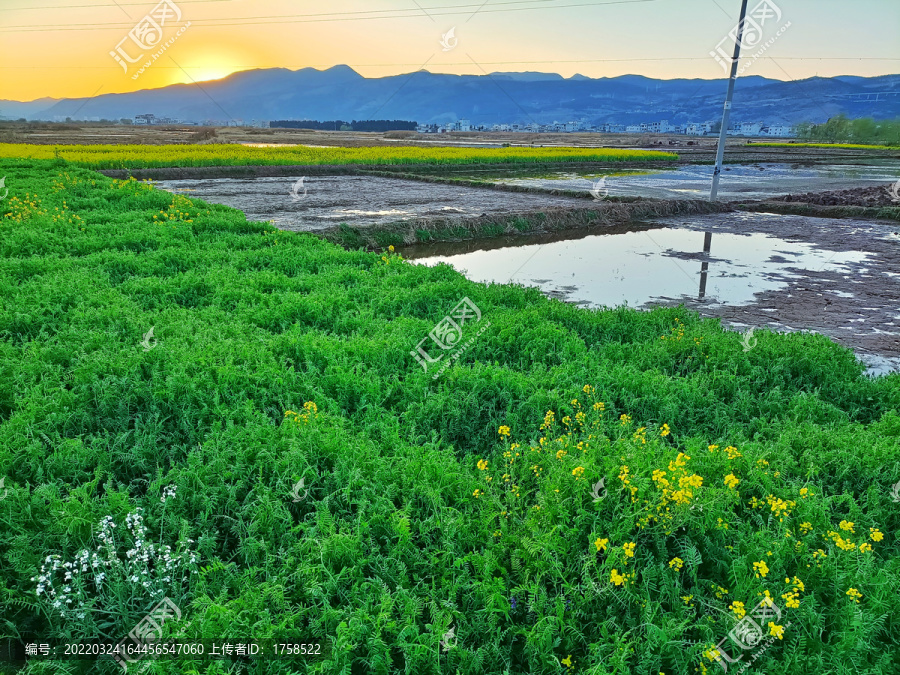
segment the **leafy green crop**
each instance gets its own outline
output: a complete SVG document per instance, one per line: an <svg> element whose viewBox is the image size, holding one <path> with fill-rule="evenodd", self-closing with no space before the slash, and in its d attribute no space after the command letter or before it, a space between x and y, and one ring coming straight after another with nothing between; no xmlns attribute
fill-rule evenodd
<svg viewBox="0 0 900 675"><path fill-rule="evenodd" d="M850 352L817 335L757 333L758 345L745 354L739 336L683 309L586 311L545 297L533 289L470 282L448 266L414 266L394 254L345 250L309 235L283 232L233 210L53 162L7 159L0 164L10 194L0 203L0 538L2 636L26 642L125 638L163 592L183 613L164 630L181 639L247 638L326 643L328 655L315 659L249 661L245 668L217 660L145 661L153 673L717 673L720 667L705 656L768 592L782 616L762 629L772 642L752 665L757 673L897 673L899 666L900 505L890 495L900 476L900 376L868 378ZM436 379L409 354L465 296L478 306L481 322L463 325L465 352ZM97 549L115 571L100 581L91 565L73 575L72 612L55 607L42 573ZM23 673L120 672L114 662L31 660ZM162 557L168 545L178 557L176 578L167 581ZM110 522L118 525L116 544L104 544Z"/></svg>

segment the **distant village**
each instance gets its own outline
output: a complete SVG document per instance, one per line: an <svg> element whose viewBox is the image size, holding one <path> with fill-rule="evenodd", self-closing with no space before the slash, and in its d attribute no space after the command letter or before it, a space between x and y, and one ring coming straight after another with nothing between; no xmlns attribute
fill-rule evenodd
<svg viewBox="0 0 900 675"><path fill-rule="evenodd" d="M456 132L487 132L556 133L597 133L638 134L655 133L694 136L718 135L718 122L697 122L682 124L671 124L666 120L627 125L612 123L595 125L584 121L554 122L550 124L471 124L469 120L461 119L455 122L443 124L419 124L415 126L416 132L424 134L440 134ZM200 121L188 121L156 116L152 114L141 114L132 119L126 118L118 121L123 124L154 126L159 125L187 125L217 127L240 127L271 128L289 125L283 123L260 120L222 120L208 119ZM768 124L764 122L733 122L726 135L754 137L795 137L797 133L796 127L784 124ZM56 122L72 122L72 118L59 117L52 120ZM289 126L302 128L302 120L292 122ZM99 118L87 118L81 121L94 122L106 121ZM341 127L335 130L350 130L352 127Z"/></svg>
<svg viewBox="0 0 900 675"><path fill-rule="evenodd" d="M447 124L426 124L417 126L418 133L443 133L473 131L495 131L533 133L559 132L636 133L656 133L706 136L714 133L718 134L718 124L713 122L691 123L677 125L671 124L666 120L628 125L610 123L598 125L592 125L584 121L546 124L511 124L471 125L468 120L462 119L456 122ZM789 125L758 122L741 122L732 125L727 131L727 135L774 137L796 137L796 128Z"/></svg>

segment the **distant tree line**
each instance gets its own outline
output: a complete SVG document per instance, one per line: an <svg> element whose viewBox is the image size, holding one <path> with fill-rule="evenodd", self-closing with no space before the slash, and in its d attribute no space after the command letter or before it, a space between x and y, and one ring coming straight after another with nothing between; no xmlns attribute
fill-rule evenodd
<svg viewBox="0 0 900 675"><path fill-rule="evenodd" d="M354 120L350 122L339 120L326 121L302 120L277 120L270 122L270 128L297 128L319 130L344 130L376 132L399 130L415 130L418 122L401 120Z"/></svg>
<svg viewBox="0 0 900 675"><path fill-rule="evenodd" d="M849 119L846 115L842 114L831 118L823 124L802 123L797 126L798 137L804 139L815 141L866 144L900 145L900 118L892 120L875 120L871 118Z"/></svg>

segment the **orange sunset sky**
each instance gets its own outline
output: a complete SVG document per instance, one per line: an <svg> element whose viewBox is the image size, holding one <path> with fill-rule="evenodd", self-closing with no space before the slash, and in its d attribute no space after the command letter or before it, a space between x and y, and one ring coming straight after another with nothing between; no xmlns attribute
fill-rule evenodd
<svg viewBox="0 0 900 675"><path fill-rule="evenodd" d="M135 82L109 54L157 2L94 0L0 0L0 98L23 101L44 97L77 97L161 87L171 84L214 79L245 69L276 67L297 68L347 64L368 78L425 69L435 72L481 74L485 72L529 70L600 77L634 73L660 78L721 78L724 73L709 54L736 23L740 0L628 0L585 2L574 0L469 1L465 0L331 0L327 2L276 0L179 0L180 21L166 28L166 36L190 22L190 26L155 64ZM747 73L785 80L846 74L870 76L900 72L900 2L893 0L773 0L782 15L779 24L791 24ZM444 52L439 41L453 27L459 48Z"/></svg>

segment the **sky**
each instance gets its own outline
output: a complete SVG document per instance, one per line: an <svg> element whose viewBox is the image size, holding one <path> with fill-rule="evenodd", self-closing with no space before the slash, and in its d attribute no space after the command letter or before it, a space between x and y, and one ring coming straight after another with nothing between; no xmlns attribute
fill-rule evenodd
<svg viewBox="0 0 900 675"><path fill-rule="evenodd" d="M709 52L731 53L733 43L727 36L737 23L741 0L330 0L323 2L297 0L137 0L0 0L0 99L27 101L43 97L62 98L125 92L216 79L241 70L276 67L322 69L345 63L368 78L420 70L459 74L482 74L500 71L536 71L604 78L633 73L656 78L723 78L726 72ZM757 23L768 46L758 58L751 58L760 48L745 47L744 73L784 80L840 75L869 76L900 73L900 0L749 0L750 12L763 2ZM166 43L165 51L142 72L137 69ZM143 18L155 17L161 36Z"/></svg>

